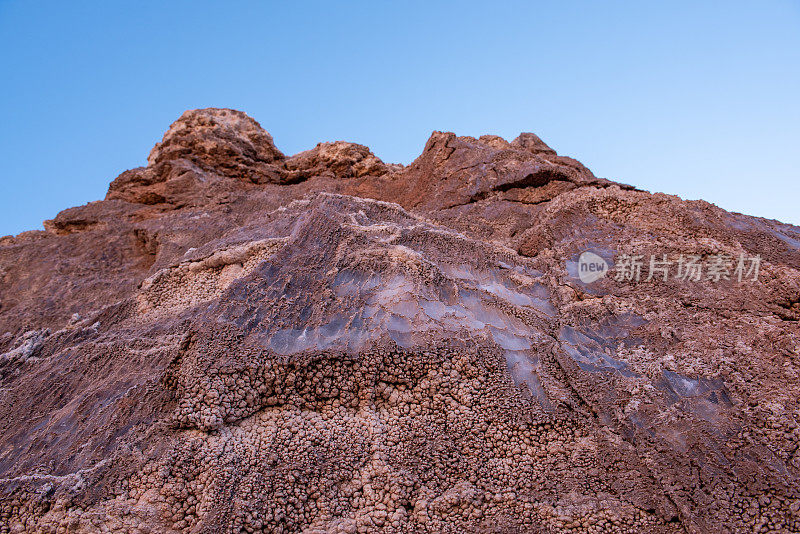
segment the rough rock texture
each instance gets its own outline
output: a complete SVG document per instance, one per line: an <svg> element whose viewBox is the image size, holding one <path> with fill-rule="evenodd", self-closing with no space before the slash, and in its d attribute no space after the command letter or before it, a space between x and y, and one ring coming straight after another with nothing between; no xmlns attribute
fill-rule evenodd
<svg viewBox="0 0 800 534"><path fill-rule="evenodd" d="M185 112L153 150L146 167L126 171L111 183L106 200L63 211L40 231L0 239L0 532L788 532L800 530L800 326L800 229L596 178L577 161L559 156L532 133L508 142L494 135L474 139L435 131L418 159L406 167L385 164L359 144L335 142L286 158L257 123L239 111L211 109ZM623 254L760 256L763 260L758 281L643 279L637 284L608 276L589 285L574 277L575 258L586 249L616 257Z"/></svg>

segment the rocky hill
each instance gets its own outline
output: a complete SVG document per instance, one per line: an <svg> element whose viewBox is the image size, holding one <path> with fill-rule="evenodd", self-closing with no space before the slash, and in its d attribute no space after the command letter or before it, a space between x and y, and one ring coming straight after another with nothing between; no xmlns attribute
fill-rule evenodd
<svg viewBox="0 0 800 534"><path fill-rule="evenodd" d="M0 532L307 532L787 532L800 530L800 228L597 178L578 161L558 155L533 133L508 141L496 136L464 137L434 131L420 156L407 167L382 162L365 146L343 142L324 143L288 158L257 122L237 110L207 109L185 112L151 151L147 166L126 171L112 182L105 200L62 211L41 230L0 239Z"/></svg>

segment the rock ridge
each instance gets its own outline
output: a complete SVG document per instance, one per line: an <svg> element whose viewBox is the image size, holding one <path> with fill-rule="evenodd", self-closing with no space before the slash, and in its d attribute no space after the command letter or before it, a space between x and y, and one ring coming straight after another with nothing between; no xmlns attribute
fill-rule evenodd
<svg viewBox="0 0 800 534"><path fill-rule="evenodd" d="M800 532L800 228L605 180L528 132L513 140L432 132L419 157L407 166L384 163L362 144L328 141L293 156L284 155L257 122L240 111L214 108L184 112L152 150L146 166L122 172L111 184L105 199L62 211L41 230L0 239L0 532L327 532ZM609 274L587 283L579 274L584 251L607 263ZM701 276L675 276L690 258L706 267ZM759 271L736 274L737 261L759 259ZM623 275L637 256L641 277Z"/></svg>

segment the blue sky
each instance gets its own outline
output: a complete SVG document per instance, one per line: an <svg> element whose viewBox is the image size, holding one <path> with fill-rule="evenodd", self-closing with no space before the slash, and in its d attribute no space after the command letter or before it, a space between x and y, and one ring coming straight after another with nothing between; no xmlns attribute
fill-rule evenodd
<svg viewBox="0 0 800 534"><path fill-rule="evenodd" d="M29 2L0 0L0 184L0 236L41 227L41 221L68 207L103 198L109 182L123 170L144 164L152 145L185 109L215 106L245 110L273 134L278 147L289 155L312 147L319 141L342 139L366 144L386 162L409 163L419 154L432 130L453 131L460 135L496 134L512 140L520 131L534 131L560 153L579 159L597 175L690 199L702 198L728 209L800 225L800 1L751 2L479 2L275 2Z"/></svg>

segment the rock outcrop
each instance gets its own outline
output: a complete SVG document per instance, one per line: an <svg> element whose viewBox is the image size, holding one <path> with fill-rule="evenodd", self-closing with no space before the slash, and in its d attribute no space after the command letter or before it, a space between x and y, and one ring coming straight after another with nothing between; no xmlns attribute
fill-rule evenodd
<svg viewBox="0 0 800 534"><path fill-rule="evenodd" d="M27 532L800 532L800 228L603 180L528 132L509 142L497 136L465 137L434 131L419 158L407 166L385 164L362 145L338 141L287 158L255 121L237 110L186 111L151 152L147 166L124 172L112 182L105 200L66 210L45 223L46 230L0 239L0 533ZM589 281L583 274L585 252L610 271Z"/></svg>

